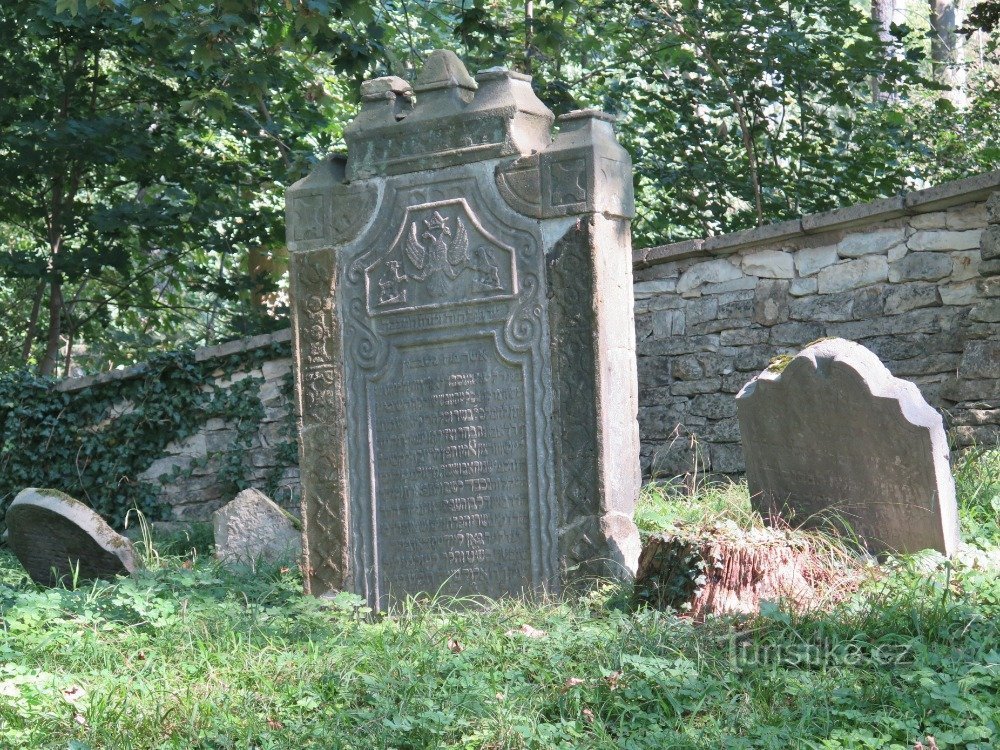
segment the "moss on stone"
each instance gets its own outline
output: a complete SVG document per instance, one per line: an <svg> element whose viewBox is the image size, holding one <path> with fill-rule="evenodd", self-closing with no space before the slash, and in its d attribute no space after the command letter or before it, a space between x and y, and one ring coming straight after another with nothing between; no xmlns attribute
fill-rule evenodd
<svg viewBox="0 0 1000 750"><path fill-rule="evenodd" d="M812 346L821 342L833 339L837 337L829 336L824 336L816 339L808 343L804 348L808 348Z"/></svg>
<svg viewBox="0 0 1000 750"><path fill-rule="evenodd" d="M68 504L82 507L93 512L93 509L85 503L61 491L49 488L36 488L36 492L40 495L54 497Z"/></svg>
<svg viewBox="0 0 1000 750"><path fill-rule="evenodd" d="M790 363L794 359L794 355L783 354L772 358L766 368L766 371L780 374Z"/></svg>
<svg viewBox="0 0 1000 750"><path fill-rule="evenodd" d="M285 518L286 517L296 530L300 532L302 531L302 524L300 520L295 516L284 508L278 506Z"/></svg>

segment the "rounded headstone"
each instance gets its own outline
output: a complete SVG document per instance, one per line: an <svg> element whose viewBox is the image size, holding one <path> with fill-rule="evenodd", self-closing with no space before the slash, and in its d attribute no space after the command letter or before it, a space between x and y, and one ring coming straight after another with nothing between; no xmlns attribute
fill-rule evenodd
<svg viewBox="0 0 1000 750"><path fill-rule="evenodd" d="M893 376L874 353L855 342L831 337L810 344L786 364L774 364L750 381L737 396L737 409L752 504L764 517L795 525L820 526L830 523L847 529L850 535L871 552L913 553L930 547L950 556L956 550L959 538L954 482L950 470L948 445L941 415L925 401L916 385Z"/></svg>
<svg viewBox="0 0 1000 750"><path fill-rule="evenodd" d="M19 493L6 512L5 520L9 533L9 546L32 579L40 585L55 585L62 581L85 581L132 573L141 566L130 540L116 533L92 508L56 490L28 488Z"/></svg>

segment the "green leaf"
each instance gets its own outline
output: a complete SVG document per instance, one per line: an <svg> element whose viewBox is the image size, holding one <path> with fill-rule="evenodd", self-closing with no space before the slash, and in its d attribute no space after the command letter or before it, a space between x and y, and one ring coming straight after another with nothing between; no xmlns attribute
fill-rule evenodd
<svg viewBox="0 0 1000 750"><path fill-rule="evenodd" d="M79 0L56 0L56 13L70 12L68 13L74 17L78 15L79 11Z"/></svg>

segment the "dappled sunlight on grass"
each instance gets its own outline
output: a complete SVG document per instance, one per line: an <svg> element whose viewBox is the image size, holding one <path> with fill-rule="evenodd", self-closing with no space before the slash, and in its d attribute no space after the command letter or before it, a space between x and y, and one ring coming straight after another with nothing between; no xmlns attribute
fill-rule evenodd
<svg viewBox="0 0 1000 750"><path fill-rule="evenodd" d="M994 571L900 557L848 598L820 611L798 612L765 602L759 614L709 618L702 625L670 612L627 608L628 588L607 583L585 595L558 597L546 602L424 599L409 602L391 615L373 613L353 594L325 600L302 596L298 571L275 568L237 576L216 565L194 539L174 539L151 568L133 578L84 586L77 590L38 588L28 581L13 558L0 551L0 747L37 750L360 748L788 748L911 750L917 740L933 734L940 749L988 750L1000 732L1000 581ZM760 528L741 485L702 486L692 498L647 488L638 514L645 530L719 524L750 531ZM963 510L988 507L968 494L992 471L972 467L960 482Z"/></svg>

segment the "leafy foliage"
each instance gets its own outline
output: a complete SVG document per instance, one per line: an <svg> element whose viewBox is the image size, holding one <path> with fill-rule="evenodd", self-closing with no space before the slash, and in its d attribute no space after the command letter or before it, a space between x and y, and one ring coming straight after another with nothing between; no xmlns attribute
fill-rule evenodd
<svg viewBox="0 0 1000 750"><path fill-rule="evenodd" d="M267 323L247 295L274 291L247 262L247 254L279 255L283 240L280 201L282 186L303 173L315 152L327 149L341 128L346 97L327 94L327 70L355 76L352 92L378 48L378 34L366 3L286 2L282 0L226 0L212 3L120 1L18 0L0 5L0 37L9 61L0 70L0 154L0 214L5 234L18 241L0 252L0 277L31 281L28 297L44 310L1 348L26 351L45 375L54 372L56 351L79 340L103 343L99 355L121 363L159 342L211 340L219 331L256 331ZM316 55L323 56L323 66L309 65Z"/></svg>
<svg viewBox="0 0 1000 750"><path fill-rule="evenodd" d="M225 379L238 371L251 371L265 359L289 355L287 343L228 357L221 365L217 359L197 362L191 352L166 353L153 358L136 377L108 382L74 392L59 392L50 380L19 370L0 377L0 516L18 492L28 486L56 488L88 504L114 525L121 527L129 510L136 507L151 520L159 518L163 509L157 506L158 486L139 477L161 455L168 444L182 441L196 432L210 417L222 418L237 426L233 446L224 454L218 475L220 483L233 494L249 485L247 451L264 415L258 393L262 380L248 376L226 385ZM294 424L289 423L278 459L295 466ZM282 466L268 480L267 491L273 494ZM180 467L161 481L176 481ZM196 461L186 472L200 467ZM290 394L291 382L284 384Z"/></svg>
<svg viewBox="0 0 1000 750"><path fill-rule="evenodd" d="M434 0L228 0L16 0L0 4L0 41L8 52L0 83L0 303L14 310L0 336L0 369L32 365L49 374L79 363L90 372L134 362L176 343L202 344L286 325L281 287L285 261L281 212L283 190L319 155L340 145L363 78L391 74L411 78L431 48L454 47L474 70L498 64L532 73L539 96L558 113L594 105L618 114L621 139L634 157L639 215L633 229L637 247L724 232L871 199L996 167L1000 154L995 115L1000 101L994 3L978 4L969 19L982 53L969 70L968 106L955 107L931 77L924 27L895 26L882 34L850 0L705 0L550 0L528 3Z"/></svg>
<svg viewBox="0 0 1000 750"><path fill-rule="evenodd" d="M603 29L614 45L613 62L605 71L597 70L590 81L590 92L602 94L601 105L621 114L624 141L636 160L641 210L636 229L642 244L730 231L897 192L906 178L893 155L894 138L883 122L885 103L872 101L872 80L878 80L883 93L902 91L919 80L916 67L904 57L886 56L866 17L847 0L789 3L772 0L717 0L697 5L663 0L653 3L605 3Z"/></svg>

